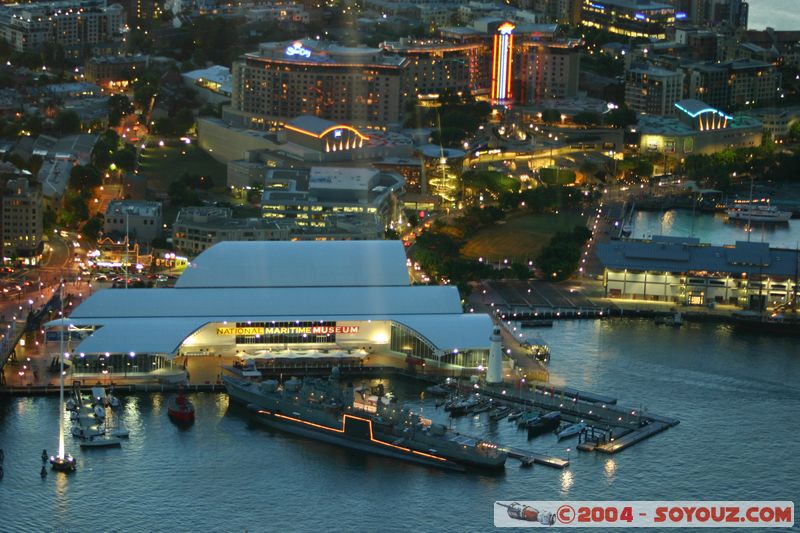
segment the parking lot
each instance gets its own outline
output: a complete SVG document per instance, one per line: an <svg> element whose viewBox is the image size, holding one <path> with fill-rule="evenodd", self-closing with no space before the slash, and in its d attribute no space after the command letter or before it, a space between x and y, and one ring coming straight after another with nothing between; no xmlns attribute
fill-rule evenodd
<svg viewBox="0 0 800 533"><path fill-rule="evenodd" d="M572 281L556 283L534 280L521 281L513 280L489 281L483 283L486 293L481 296L485 304L492 304L496 307L506 306L509 310L516 310L521 308L540 309L597 309L609 306L607 302L600 303L594 300L596 289L592 284Z"/></svg>

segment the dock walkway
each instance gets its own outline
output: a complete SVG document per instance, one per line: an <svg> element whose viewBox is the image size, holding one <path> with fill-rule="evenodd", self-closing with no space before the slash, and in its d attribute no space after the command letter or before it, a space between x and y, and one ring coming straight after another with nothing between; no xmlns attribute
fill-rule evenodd
<svg viewBox="0 0 800 533"><path fill-rule="evenodd" d="M559 469L563 469L569 465L569 461L567 460L530 451L509 447L500 447L499 449L507 453L508 457L519 460L524 465L538 464Z"/></svg>
<svg viewBox="0 0 800 533"><path fill-rule="evenodd" d="M640 428L630 432L618 438L614 438L605 443L596 446L594 450L604 453L611 454L616 453L667 429L672 426L664 422L658 421L653 421Z"/></svg>
<svg viewBox="0 0 800 533"><path fill-rule="evenodd" d="M637 409L618 405L616 399L574 389L538 386L508 394L503 385L485 385L479 390L483 395L544 412L559 411L562 419L573 422L581 420L586 421L588 425L606 432L609 440L598 443L592 448L600 452L612 454L623 450L656 434L679 424L677 419L641 411ZM466 387L462 389L465 393L473 392L474 389Z"/></svg>

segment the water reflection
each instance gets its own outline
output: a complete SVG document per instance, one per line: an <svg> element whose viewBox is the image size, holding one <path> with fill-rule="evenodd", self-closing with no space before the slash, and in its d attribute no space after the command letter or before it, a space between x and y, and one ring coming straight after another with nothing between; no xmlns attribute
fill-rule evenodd
<svg viewBox="0 0 800 533"><path fill-rule="evenodd" d="M215 403L218 417L223 418L228 408L229 402L229 396L226 394L217 394Z"/></svg>
<svg viewBox="0 0 800 533"><path fill-rule="evenodd" d="M609 484L613 482L615 477L616 471L616 462L612 459L608 459L605 463L604 467L605 475L606 479Z"/></svg>
<svg viewBox="0 0 800 533"><path fill-rule="evenodd" d="M70 513L70 507L68 499L68 491L70 479L70 474L63 472L54 472L50 472L55 475L55 518L54 523L61 524L66 523Z"/></svg>
<svg viewBox="0 0 800 533"><path fill-rule="evenodd" d="M746 223L742 224L729 223L723 213L697 213L693 216L691 209L676 209L663 212L654 211L650 212L637 211L634 216L633 238L647 238L658 234L683 237L693 236L699 238L701 242L716 245L733 244L736 240L747 240ZM773 247L793 248L795 243L800 237L800 221L792 220L787 224L755 224L750 236L752 240L770 242Z"/></svg>
<svg viewBox="0 0 800 533"><path fill-rule="evenodd" d="M571 470L566 469L562 471L561 478L561 492L564 496L568 494L573 484L573 474Z"/></svg>

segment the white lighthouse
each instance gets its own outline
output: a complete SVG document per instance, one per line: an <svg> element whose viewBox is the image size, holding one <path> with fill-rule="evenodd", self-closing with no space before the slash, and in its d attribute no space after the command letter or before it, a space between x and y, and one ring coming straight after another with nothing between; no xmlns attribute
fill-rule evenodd
<svg viewBox="0 0 800 533"><path fill-rule="evenodd" d="M499 326L495 326L490 337L490 343L489 358L486 379L487 383L502 383L502 359L501 338Z"/></svg>

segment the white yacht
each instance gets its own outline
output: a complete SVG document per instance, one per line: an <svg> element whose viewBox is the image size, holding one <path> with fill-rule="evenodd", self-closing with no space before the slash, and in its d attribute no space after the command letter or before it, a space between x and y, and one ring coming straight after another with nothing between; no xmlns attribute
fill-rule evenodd
<svg viewBox="0 0 800 533"><path fill-rule="evenodd" d="M750 222L787 223L790 219L792 215L792 211L782 211L766 202L736 202L727 207L727 213L729 220L741 220Z"/></svg>

